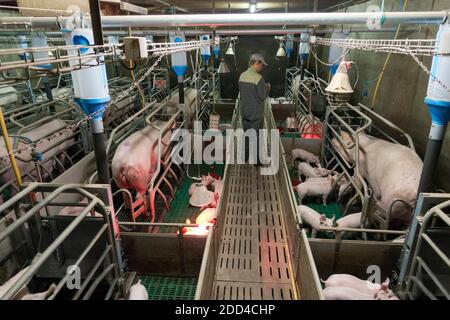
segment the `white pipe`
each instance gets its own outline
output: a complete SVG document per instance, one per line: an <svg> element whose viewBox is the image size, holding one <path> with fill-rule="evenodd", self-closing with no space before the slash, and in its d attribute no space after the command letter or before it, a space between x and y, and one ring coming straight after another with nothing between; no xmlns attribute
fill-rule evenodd
<svg viewBox="0 0 450 320"><path fill-rule="evenodd" d="M242 14L194 14L172 15L139 15L117 16L102 16L102 23L103 27L167 27L212 26L218 27L223 26L258 26L281 25L308 25L315 24L324 25L347 24L366 24L374 18L374 13L370 12L334 12L328 13L321 12L317 13L264 13ZM448 17L449 13L445 11L438 12L384 12L385 24L438 24L443 22ZM67 19L74 19L71 17L0 17L0 24L4 25L25 23L29 24L33 27L47 27L56 26L57 18L61 22Z"/></svg>

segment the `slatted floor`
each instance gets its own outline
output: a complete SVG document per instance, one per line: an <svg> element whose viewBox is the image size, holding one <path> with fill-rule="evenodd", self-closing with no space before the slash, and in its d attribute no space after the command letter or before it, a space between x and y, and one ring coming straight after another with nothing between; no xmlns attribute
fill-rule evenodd
<svg viewBox="0 0 450 320"><path fill-rule="evenodd" d="M295 295L292 286L287 245L281 212L279 197L274 176L260 176L252 165L230 165L230 183L231 188L226 200L228 205L225 215L224 230L218 259L213 291L215 300L260 300L264 299L273 300L294 299Z"/></svg>

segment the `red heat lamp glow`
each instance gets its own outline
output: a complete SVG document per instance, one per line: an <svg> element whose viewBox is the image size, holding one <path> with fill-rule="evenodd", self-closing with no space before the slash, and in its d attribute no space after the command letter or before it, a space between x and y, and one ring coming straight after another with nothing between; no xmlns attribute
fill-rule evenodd
<svg viewBox="0 0 450 320"><path fill-rule="evenodd" d="M182 234L185 235L194 235L205 236L208 234L210 227L214 224L210 223L203 223L196 227L184 227L182 230ZM188 219L186 219L186 224L191 224L190 220Z"/></svg>

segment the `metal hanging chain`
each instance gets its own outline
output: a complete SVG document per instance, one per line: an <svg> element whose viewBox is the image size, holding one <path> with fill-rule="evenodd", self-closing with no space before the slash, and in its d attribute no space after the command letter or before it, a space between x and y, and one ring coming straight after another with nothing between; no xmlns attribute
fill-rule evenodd
<svg viewBox="0 0 450 320"><path fill-rule="evenodd" d="M406 50L408 53L414 60L419 66L431 79L435 81L448 92L450 92L450 88L442 81L439 79L434 75L432 73L423 63L417 56L414 52L410 50L408 46L406 46Z"/></svg>

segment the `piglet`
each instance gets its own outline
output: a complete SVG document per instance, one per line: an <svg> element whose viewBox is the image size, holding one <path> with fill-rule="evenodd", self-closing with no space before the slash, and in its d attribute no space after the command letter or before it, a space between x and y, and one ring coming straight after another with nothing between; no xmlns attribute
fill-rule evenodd
<svg viewBox="0 0 450 320"><path fill-rule="evenodd" d="M56 285L54 284L52 284L46 291L38 293L33 293L35 294L29 293L24 295L21 299L22 300L45 300L56 291Z"/></svg>
<svg viewBox="0 0 450 320"><path fill-rule="evenodd" d="M326 218L326 216L322 214L322 215L316 211L304 205L299 205L301 206L297 206L297 214L300 220L305 223L309 224L312 228L312 232L311 237L314 238L316 237L317 231L321 229L321 227L332 227L333 223L334 223L335 217L331 218L333 219Z"/></svg>
<svg viewBox="0 0 450 320"><path fill-rule="evenodd" d="M327 204L327 198L331 191L336 180L336 176L332 176L324 178L311 178L304 182L296 186L295 189L300 199L300 203L302 203L303 198L307 196L322 196L323 205L326 206Z"/></svg>
<svg viewBox="0 0 450 320"><path fill-rule="evenodd" d="M223 185L223 180L220 179L216 179L211 185L214 192L218 194L219 198L221 196Z"/></svg>
<svg viewBox="0 0 450 320"><path fill-rule="evenodd" d="M199 216L197 216L196 220L196 224L198 224L213 223L214 221L217 217L217 209L215 208L207 208L201 212Z"/></svg>
<svg viewBox="0 0 450 320"><path fill-rule="evenodd" d="M298 148L297 149L293 149L291 152L291 159L293 164L296 161L294 160L300 159L305 162L312 163L320 167L320 162L319 158L315 155L305 150Z"/></svg>
<svg viewBox="0 0 450 320"><path fill-rule="evenodd" d="M392 291L388 290L380 290L375 294L374 299L375 300L401 300L395 295L394 295Z"/></svg>
<svg viewBox="0 0 450 320"><path fill-rule="evenodd" d="M313 168L312 166L305 162L300 162L298 165L298 172L299 180L302 181L301 176L304 176L308 178L315 177L324 177L328 175L331 171L324 168Z"/></svg>
<svg viewBox="0 0 450 320"><path fill-rule="evenodd" d="M213 192L213 198L211 202L205 205L200 207L200 210L201 212L205 210L205 209L212 208L217 208L219 200L219 193L215 192Z"/></svg>
<svg viewBox="0 0 450 320"><path fill-rule="evenodd" d="M332 274L327 280L323 282L327 288L330 287L347 287L357 291L366 295L374 296L378 291L382 290L388 293L393 293L389 289L389 279L385 279L387 280L381 284L373 283L369 281L360 279L352 275L348 274Z"/></svg>
<svg viewBox="0 0 450 320"><path fill-rule="evenodd" d="M350 214L337 220L336 223L337 227L344 228L360 228L361 226L361 219L362 213L353 213L355 214Z"/></svg>
<svg viewBox="0 0 450 320"><path fill-rule="evenodd" d="M323 291L324 296L325 300L373 300L374 296L370 294L366 294L349 287L335 286L331 286L333 287L326 287Z"/></svg>
<svg viewBox="0 0 450 320"><path fill-rule="evenodd" d="M58 215L63 216L77 216L84 210L86 206L84 205L83 207L83 204L88 204L88 202L87 198L85 198L77 203L81 204L79 205L81 206L75 206L65 207L59 211ZM95 211L94 214L94 216L98 217L102 217L103 216L99 213ZM88 214L88 216L92 216L92 212Z"/></svg>
<svg viewBox="0 0 450 320"><path fill-rule="evenodd" d="M393 240L392 239L392 243L399 243L403 244L405 241L405 236L403 235L399 237Z"/></svg>
<svg viewBox="0 0 450 320"><path fill-rule="evenodd" d="M128 300L148 300L148 293L145 287L142 285L140 280L138 280L138 282L132 286L130 288Z"/></svg>

